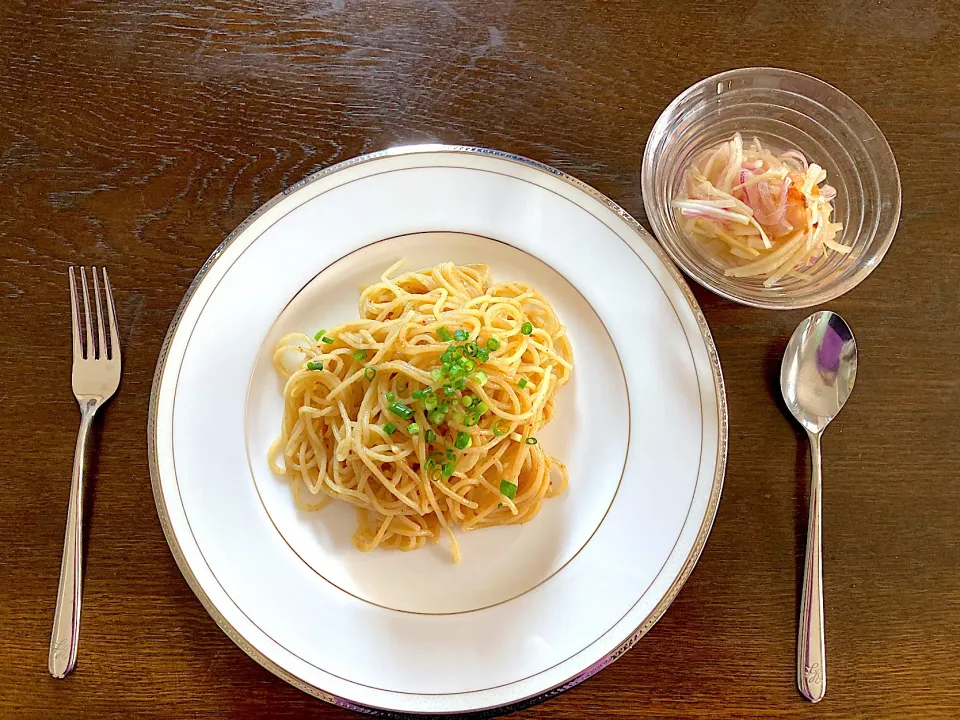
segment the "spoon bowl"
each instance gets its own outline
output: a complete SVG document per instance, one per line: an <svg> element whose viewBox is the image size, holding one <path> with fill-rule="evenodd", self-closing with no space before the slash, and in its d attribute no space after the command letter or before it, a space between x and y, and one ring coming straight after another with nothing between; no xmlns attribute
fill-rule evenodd
<svg viewBox="0 0 960 720"><path fill-rule="evenodd" d="M810 316L797 327L786 348L781 369L781 388L785 403L793 416L807 432L811 448L811 472L809 517L798 635L797 668L797 682L800 692L812 702L819 702L826 693L826 671L822 589L821 455L820 438L825 428L840 411L852 391L857 371L857 347L851 330L840 316L830 311L821 311Z"/></svg>
<svg viewBox="0 0 960 720"><path fill-rule="evenodd" d="M838 414L852 391L857 371L857 346L851 330L841 316L829 311L822 311L812 315L799 325L790 340L785 351L781 371L781 388L785 402L791 413L808 433L821 433L832 419Z"/></svg>

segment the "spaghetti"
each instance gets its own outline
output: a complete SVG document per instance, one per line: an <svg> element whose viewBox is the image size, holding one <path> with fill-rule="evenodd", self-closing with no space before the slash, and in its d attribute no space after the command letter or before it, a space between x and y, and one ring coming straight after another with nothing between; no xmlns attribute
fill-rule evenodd
<svg viewBox="0 0 960 720"><path fill-rule="evenodd" d="M298 333L283 337L274 351L274 366L285 379L282 432L269 451L272 468L291 482L298 506L315 511L334 498L354 504L359 524L352 540L362 552L381 546L411 551L448 535L455 563L461 561L454 526L464 530L527 522L538 514L545 499L562 493L568 483L565 465L545 453L535 435L554 415L556 391L569 380L573 368L572 349L565 331L547 300L535 290L516 281L491 285L486 265L455 266L452 262L390 278L401 262L386 271L379 282L362 290L358 319L318 333L312 338Z"/></svg>

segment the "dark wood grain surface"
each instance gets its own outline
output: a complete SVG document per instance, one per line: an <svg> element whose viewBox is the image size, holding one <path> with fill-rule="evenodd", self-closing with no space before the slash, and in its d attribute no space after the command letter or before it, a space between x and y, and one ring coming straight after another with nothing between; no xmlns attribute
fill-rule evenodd
<svg viewBox="0 0 960 720"><path fill-rule="evenodd" d="M150 488L145 443L149 391L162 337L186 288L208 255L240 221L280 190L331 163L395 144L430 141L488 146L536 158L582 178L644 220L639 178L642 150L653 121L675 95L701 77L736 66L775 64L818 75L849 93L876 119L896 153L903 184L903 218L887 259L864 284L829 306L843 314L857 334L862 362L853 399L825 438L825 567L829 692L820 706L805 704L794 688L796 604L803 547L807 461L804 440L780 411L775 379L784 342L806 312L769 312L741 307L696 289L720 350L730 405L730 452L725 489L712 535L694 574L662 621L623 659L579 687L517 717L834 718L960 718L960 357L960 6L951 2L817 0L699 3L419 0L209 0L204 3L4 0L0 10L0 434L0 714L9 718L176 717L227 718L345 718L351 716L291 688L249 659L216 627L182 579L162 535ZM79 665L66 681L51 680L46 665L78 411L70 391L66 268L72 264L107 264L113 277L125 353L123 385L102 418L92 508Z"/></svg>

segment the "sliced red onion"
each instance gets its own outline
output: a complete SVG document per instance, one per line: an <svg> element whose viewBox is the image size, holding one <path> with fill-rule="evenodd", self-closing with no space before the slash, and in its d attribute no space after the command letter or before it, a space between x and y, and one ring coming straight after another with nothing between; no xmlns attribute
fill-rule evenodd
<svg viewBox="0 0 960 720"><path fill-rule="evenodd" d="M782 160L789 159L793 159L800 163L801 169L805 173L809 165L807 160L803 154L797 150L787 150L778 157Z"/></svg>
<svg viewBox="0 0 960 720"><path fill-rule="evenodd" d="M830 201L836 198L837 194L836 189L828 185L824 185L821 189L821 195L825 200Z"/></svg>

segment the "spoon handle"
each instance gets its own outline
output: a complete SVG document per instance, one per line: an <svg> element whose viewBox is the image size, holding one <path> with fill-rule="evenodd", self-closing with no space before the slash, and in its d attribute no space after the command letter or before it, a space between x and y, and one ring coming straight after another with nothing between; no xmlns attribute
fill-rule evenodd
<svg viewBox="0 0 960 720"><path fill-rule="evenodd" d="M798 687L802 695L812 702L819 702L826 694L826 672L822 588L821 505L821 465L820 434L808 433L811 447L811 477L808 528L798 638L797 679Z"/></svg>

